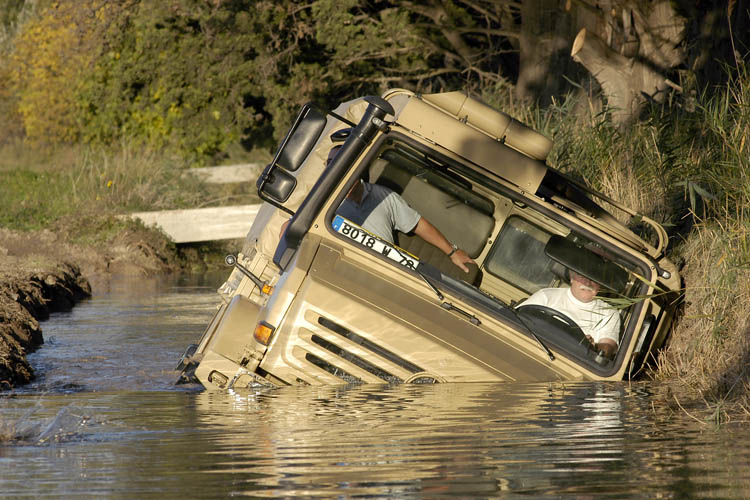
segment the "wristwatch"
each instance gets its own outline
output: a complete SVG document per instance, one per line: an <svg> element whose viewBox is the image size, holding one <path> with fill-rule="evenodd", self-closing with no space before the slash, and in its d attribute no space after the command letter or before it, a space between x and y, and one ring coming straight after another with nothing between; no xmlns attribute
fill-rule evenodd
<svg viewBox="0 0 750 500"><path fill-rule="evenodd" d="M449 257L451 257L459 248L456 244L452 244L452 250L446 255Z"/></svg>

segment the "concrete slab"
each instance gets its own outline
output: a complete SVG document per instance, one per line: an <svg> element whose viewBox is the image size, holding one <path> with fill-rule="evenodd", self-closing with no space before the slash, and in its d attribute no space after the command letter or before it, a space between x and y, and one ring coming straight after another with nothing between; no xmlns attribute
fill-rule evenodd
<svg viewBox="0 0 750 500"><path fill-rule="evenodd" d="M217 207L194 209L172 210L153 212L137 212L125 216L139 219L148 226L155 225L159 227L177 243L184 243L245 238L262 204Z"/></svg>
<svg viewBox="0 0 750 500"><path fill-rule="evenodd" d="M185 175L194 175L205 182L215 184L221 184L247 182L255 183L264 166L259 163L253 163L249 164L239 164L235 165L194 168L185 171Z"/></svg>

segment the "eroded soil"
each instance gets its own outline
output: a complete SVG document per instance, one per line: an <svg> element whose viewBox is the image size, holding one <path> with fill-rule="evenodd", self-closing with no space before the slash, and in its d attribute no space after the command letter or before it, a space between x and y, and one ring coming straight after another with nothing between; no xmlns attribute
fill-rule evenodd
<svg viewBox="0 0 750 500"><path fill-rule="evenodd" d="M21 232L0 228L0 392L29 382L35 375L25 356L44 343L39 321L47 318L51 312L69 310L78 301L90 296L93 284L111 274L133 274L146 275L175 271L185 264L174 247L164 238L151 232L125 231L106 245L98 246L77 245L68 241L65 235L49 231Z"/></svg>

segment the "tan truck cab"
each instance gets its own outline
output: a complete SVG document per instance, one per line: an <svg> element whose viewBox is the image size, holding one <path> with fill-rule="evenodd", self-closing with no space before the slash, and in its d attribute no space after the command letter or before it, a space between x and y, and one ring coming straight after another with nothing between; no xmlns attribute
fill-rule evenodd
<svg viewBox="0 0 750 500"><path fill-rule="evenodd" d="M659 224L563 175L544 162L553 142L508 116L460 92L424 95L396 89L381 96L353 100L326 114L306 105L257 183L264 204L251 229L243 253L228 259L235 269L219 291L222 299L200 342L189 346L178 367L184 381L197 382L210 389L240 388L260 384L272 385L500 381L614 380L634 377L666 339L679 295L680 279L674 265L665 257L666 233ZM341 206L359 182L380 193L395 194L435 227L454 248L447 253L414 234L393 229L391 235L381 236L342 214ZM617 325L615 352L597 349L579 324L561 310L541 305L524 305L525 300L540 289L567 288L572 275L585 276ZM649 231L640 236L601 207L602 202ZM458 248L474 261L464 273L449 257Z"/></svg>

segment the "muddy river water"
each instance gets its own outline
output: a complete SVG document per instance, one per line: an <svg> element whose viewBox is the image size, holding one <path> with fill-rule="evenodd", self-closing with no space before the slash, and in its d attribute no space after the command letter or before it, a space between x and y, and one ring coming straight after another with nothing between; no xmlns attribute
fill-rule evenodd
<svg viewBox="0 0 750 500"><path fill-rule="evenodd" d="M687 498L750 498L750 433L747 425L712 426L654 396L660 388L644 383L467 384L323 387L295 387L229 392L207 392L193 386L175 386L174 366L186 344L198 340L219 298L214 292L222 275L130 280L115 279L68 313L58 313L42 324L46 344L29 358L39 377L30 387L0 395L0 498L225 498L229 497L344 498Z"/></svg>

